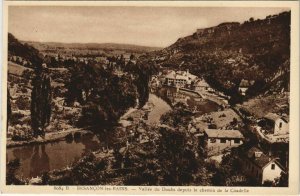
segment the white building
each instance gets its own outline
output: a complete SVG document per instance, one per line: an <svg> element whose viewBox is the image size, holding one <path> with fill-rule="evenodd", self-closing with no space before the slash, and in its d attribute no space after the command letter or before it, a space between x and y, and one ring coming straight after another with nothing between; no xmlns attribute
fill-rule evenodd
<svg viewBox="0 0 300 196"><path fill-rule="evenodd" d="M190 74L188 70L186 71L176 71L176 72L172 70L165 76L165 84L167 84L169 86L181 87L185 87L189 86L190 88L191 83L197 79L197 76Z"/></svg>
<svg viewBox="0 0 300 196"><path fill-rule="evenodd" d="M231 148L232 147L236 147L242 144L243 144L243 136L240 132L239 130L228 130L210 129L206 129L204 133L204 146L208 151L208 155L214 154L220 152L225 149Z"/></svg>
<svg viewBox="0 0 300 196"><path fill-rule="evenodd" d="M269 113L259 122L259 126L262 127L262 130L265 130L267 133L276 135L280 135L289 133L289 124L288 117L282 116L280 116L274 113Z"/></svg>
<svg viewBox="0 0 300 196"><path fill-rule="evenodd" d="M210 87L204 79L200 79L196 80L194 85L195 91L206 91L211 89Z"/></svg>
<svg viewBox="0 0 300 196"><path fill-rule="evenodd" d="M256 147L252 147L247 153L245 158L243 160L243 169L246 175L250 176L257 180L257 182L261 183L262 184L266 181L270 181L275 182L275 178L280 178L281 174L281 172L284 172L284 168L278 161L263 153L260 149Z"/></svg>

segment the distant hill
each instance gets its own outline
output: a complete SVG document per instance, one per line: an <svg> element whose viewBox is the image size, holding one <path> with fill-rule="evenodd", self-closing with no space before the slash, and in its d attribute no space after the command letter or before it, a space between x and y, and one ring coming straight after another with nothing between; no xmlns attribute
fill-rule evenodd
<svg viewBox="0 0 300 196"><path fill-rule="evenodd" d="M135 45L128 44L106 43L68 43L46 42L39 42L23 41L23 43L26 43L36 48L41 52L45 54L64 53L62 54L71 55L86 55L88 54L93 55L97 55L101 54L108 55L114 54L114 51L117 55L118 51L120 53L144 53L163 49L161 48L155 47L151 47Z"/></svg>
<svg viewBox="0 0 300 196"><path fill-rule="evenodd" d="M31 46L26 43L22 43L10 33L8 33L8 57L12 56L16 56L20 57L25 60L31 62L32 65L38 65L42 63L43 61L43 57L41 53L37 49L32 46Z"/></svg>
<svg viewBox="0 0 300 196"><path fill-rule="evenodd" d="M171 67L177 69L189 69L192 73L205 78L214 87L230 95L236 94L238 86L242 79L253 80L256 82L252 90L252 95L267 91L267 87L276 91L289 91L290 52L290 12L284 12L277 15L269 16L262 20L260 19L254 20L253 17L241 24L236 22L228 23L223 23L214 27L199 29L192 35L178 39L175 43L154 55L163 56L165 60L161 65L165 67ZM286 78L279 82L277 78Z"/></svg>

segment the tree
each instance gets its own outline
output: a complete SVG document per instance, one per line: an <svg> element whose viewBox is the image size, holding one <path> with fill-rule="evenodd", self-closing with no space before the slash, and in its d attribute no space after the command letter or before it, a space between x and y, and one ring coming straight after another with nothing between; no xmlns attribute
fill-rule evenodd
<svg viewBox="0 0 300 196"><path fill-rule="evenodd" d="M33 135L34 137L38 137L39 135L43 136L45 135L44 130L49 124L50 123L51 111L52 92L51 91L51 79L48 73L47 72L47 67L44 63L43 65L37 67L35 71L36 73L35 77L32 82L33 87L31 95L31 124L33 131Z"/></svg>
<svg viewBox="0 0 300 196"><path fill-rule="evenodd" d="M187 134L184 130L178 129L169 128L161 128L160 131L161 135L160 142L157 153L159 156L158 158L161 171L162 180L161 185L174 185L178 186L183 185L208 185L209 183L207 172L204 166L204 159L201 159L198 155L197 145L191 136Z"/></svg>
<svg viewBox="0 0 300 196"><path fill-rule="evenodd" d="M66 86L67 86L68 92L67 91L66 101L68 105L72 105L75 101L77 101L82 104L86 103L90 95L93 88L98 85L99 85L98 89L99 88L103 86L103 84L99 82L102 80L102 76L100 72L103 71L95 65L90 63L88 64L83 63L79 63L70 69L71 75L70 79Z"/></svg>
<svg viewBox="0 0 300 196"><path fill-rule="evenodd" d="M135 57L132 53L130 56L130 60L133 60Z"/></svg>
<svg viewBox="0 0 300 196"><path fill-rule="evenodd" d="M277 179L275 180L276 186L281 187L288 187L288 182L289 184L288 179L288 172L281 172L281 176Z"/></svg>
<svg viewBox="0 0 300 196"><path fill-rule="evenodd" d="M231 153L223 156L222 161L218 167L217 167L215 172L213 176L212 177L212 182L214 186L243 186L256 185L253 181L245 176L242 172L242 166L241 162L240 157L241 156L238 148L236 149L232 149Z"/></svg>
<svg viewBox="0 0 300 196"><path fill-rule="evenodd" d="M149 83L152 75L158 71L157 66L155 62L148 59L144 56L143 56L138 59L137 63L134 68L133 71L136 77L136 80L135 80L139 96L139 103L140 103L139 107L141 107L148 101L149 95Z"/></svg>
<svg viewBox="0 0 300 196"><path fill-rule="evenodd" d="M70 83L67 85L68 89L67 102L71 103L77 100L83 105L82 114L78 123L81 126L91 126L95 131L99 132L99 127L104 128L112 125L117 122L118 118L130 107L132 107L136 104L137 91L132 78L128 75L119 76L108 70L103 69L103 67L96 64L88 64L82 66L80 65L72 71ZM86 94L83 98L82 94Z"/></svg>

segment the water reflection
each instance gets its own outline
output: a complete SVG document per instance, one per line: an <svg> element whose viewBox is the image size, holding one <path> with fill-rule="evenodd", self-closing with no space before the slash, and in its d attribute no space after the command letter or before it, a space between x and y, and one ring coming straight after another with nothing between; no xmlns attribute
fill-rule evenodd
<svg viewBox="0 0 300 196"><path fill-rule="evenodd" d="M94 135L88 135L86 136L81 138L77 138L75 137L74 139L76 143L77 143L81 142L84 146L84 150L83 148L84 153L90 152L91 151L95 151L99 149L100 144L98 138Z"/></svg>
<svg viewBox="0 0 300 196"><path fill-rule="evenodd" d="M79 137L74 137L74 139L66 141L61 141L52 143L31 145L18 147L8 148L7 151L7 161L10 161L16 158L20 159L20 168L17 173L21 177L29 178L38 176L42 175L43 172L56 169L60 169L72 164L76 160L77 160L81 157L83 153L90 151L94 151L100 148L100 142L96 135L86 135Z"/></svg>
<svg viewBox="0 0 300 196"><path fill-rule="evenodd" d="M46 172L50 170L49 156L47 154L45 150L45 144L41 144L43 145L38 145L34 147L34 149L33 153L31 157L30 164L30 175L31 177L35 177L44 172Z"/></svg>
<svg viewBox="0 0 300 196"><path fill-rule="evenodd" d="M189 109L193 111L201 114L210 112L218 110L219 108L218 104L215 103L206 99L201 98L200 96L195 93L180 90L174 87L163 87L157 91L157 95L164 99L165 101L171 105L173 105L179 102L181 102L185 104L189 107Z"/></svg>
<svg viewBox="0 0 300 196"><path fill-rule="evenodd" d="M22 148L17 148L13 150L13 153L14 157L18 157L20 160L21 161L27 161L25 160L30 159L30 156L27 155L30 154L34 151L33 150L34 146L30 145L26 146L25 146L21 149Z"/></svg>

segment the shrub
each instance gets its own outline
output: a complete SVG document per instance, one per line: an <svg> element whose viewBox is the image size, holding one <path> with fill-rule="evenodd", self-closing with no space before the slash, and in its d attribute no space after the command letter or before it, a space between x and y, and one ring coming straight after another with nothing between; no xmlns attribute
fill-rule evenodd
<svg viewBox="0 0 300 196"><path fill-rule="evenodd" d="M12 140L17 141L24 141L28 140L32 138L32 135L30 129L31 131L30 127L24 126L20 127L22 126L15 126L15 130L14 128L12 135Z"/></svg>
<svg viewBox="0 0 300 196"><path fill-rule="evenodd" d="M263 186L266 187L272 187L273 186L273 182L269 180L265 180L267 181L264 181Z"/></svg>
<svg viewBox="0 0 300 196"><path fill-rule="evenodd" d="M29 110L30 108L30 102L28 98L24 96L20 96L16 101L16 106L17 104L18 109L23 110Z"/></svg>
<svg viewBox="0 0 300 196"><path fill-rule="evenodd" d="M20 166L20 161L19 159L15 159L13 160L8 162L6 166L7 167L6 174L6 184L9 185L24 185L25 183L16 177L16 173Z"/></svg>
<svg viewBox="0 0 300 196"><path fill-rule="evenodd" d="M25 94L26 93L28 92L28 89L24 87L22 89L21 87L21 92Z"/></svg>
<svg viewBox="0 0 300 196"><path fill-rule="evenodd" d="M31 80L32 79L34 74L32 70L28 69L27 69L23 71L22 76L23 77L27 80Z"/></svg>
<svg viewBox="0 0 300 196"><path fill-rule="evenodd" d="M24 117L25 115L21 113L12 113L10 121L11 124L13 125L21 123L20 119Z"/></svg>

